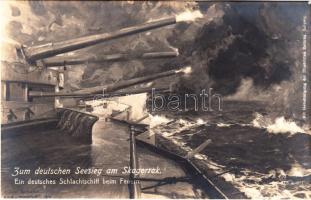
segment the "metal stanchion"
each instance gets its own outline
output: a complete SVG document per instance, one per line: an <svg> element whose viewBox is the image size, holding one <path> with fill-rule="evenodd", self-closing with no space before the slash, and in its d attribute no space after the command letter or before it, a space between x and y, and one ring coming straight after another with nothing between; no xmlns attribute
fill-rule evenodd
<svg viewBox="0 0 311 200"><path fill-rule="evenodd" d="M136 145L135 136L134 127L132 124L130 127L130 165L131 169L137 169L139 168L138 163L138 159L136 149ZM136 199L141 197L141 191L140 184L137 184L135 180L139 178L139 175L131 172L130 177L130 183L129 187L130 195L130 199Z"/></svg>

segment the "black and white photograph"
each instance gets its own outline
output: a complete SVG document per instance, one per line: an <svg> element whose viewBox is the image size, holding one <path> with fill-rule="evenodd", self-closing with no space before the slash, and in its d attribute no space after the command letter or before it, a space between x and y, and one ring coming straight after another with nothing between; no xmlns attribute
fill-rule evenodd
<svg viewBox="0 0 311 200"><path fill-rule="evenodd" d="M304 1L41 1L4 0L0 2L1 26L0 36L1 82L1 198L16 199L24 198L37 199L55 198L62 199L82 198L113 199L311 199L311 2Z"/></svg>

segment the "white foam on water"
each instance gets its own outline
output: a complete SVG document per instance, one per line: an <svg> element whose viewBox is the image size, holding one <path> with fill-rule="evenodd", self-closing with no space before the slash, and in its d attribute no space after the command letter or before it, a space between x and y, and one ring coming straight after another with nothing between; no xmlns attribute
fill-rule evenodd
<svg viewBox="0 0 311 200"><path fill-rule="evenodd" d="M220 127L229 127L233 125L233 124L217 123L217 126Z"/></svg>
<svg viewBox="0 0 311 200"><path fill-rule="evenodd" d="M287 176L296 176L301 177L310 175L311 171L307 169L303 168L303 166L296 162L291 169L285 172L283 169L279 168L269 171L269 173L262 173L245 169L242 169L238 175L230 172L219 175L239 190L244 193L247 197L256 199L271 198L275 199L286 198L295 199L293 198L298 198L298 194L307 198L311 196L311 188L310 184L300 185L298 183L293 187L289 187L287 180ZM291 123L292 121L276 118L276 120L272 120L261 115L258 113L252 124L245 124L245 126L256 126L260 128L264 128L272 132L277 130L278 133L285 132L296 133L296 131L301 131L300 127L296 124ZM203 122L199 119L195 122L182 119L179 119L170 125L170 129L165 129L166 133L164 135L162 131L158 132L163 135L184 150L191 153L192 149L182 140L182 138L177 134L186 129L190 129ZM204 154L196 153L193 158L200 160L204 160L206 166L217 174L223 173L227 170L225 166L219 164L212 161ZM235 124L218 123L217 126L224 127L230 126ZM282 130L274 128L285 124L287 125ZM261 182L264 180L268 180L268 182Z"/></svg>
<svg viewBox="0 0 311 200"><path fill-rule="evenodd" d="M171 119L170 119L163 115L153 115L149 114L150 123L149 121L150 128L152 128L161 124L165 124L173 120Z"/></svg>
<svg viewBox="0 0 311 200"><path fill-rule="evenodd" d="M281 133L289 133L292 135L298 133L304 133L309 134L311 133L307 131L303 128L296 124L297 123L289 119L285 119L285 117L284 116L278 117L274 120L272 120L268 117L264 117L264 116L258 113L255 113L255 117L253 121L252 120L252 125L257 128L265 128L270 133L278 134Z"/></svg>
<svg viewBox="0 0 311 200"><path fill-rule="evenodd" d="M306 133L305 131L294 122L289 120L287 120L282 116L283 117L276 118L274 124L272 124L268 126L267 127L268 132L273 133L288 133L288 132L292 134L299 133Z"/></svg>
<svg viewBox="0 0 311 200"><path fill-rule="evenodd" d="M196 123L200 125L204 124L208 123L203 120L204 119L199 118L196 120Z"/></svg>
<svg viewBox="0 0 311 200"><path fill-rule="evenodd" d="M302 166L302 165L297 162L295 162L291 167L291 168L286 174L290 176L300 177L309 176L311 175L311 169L307 169Z"/></svg>

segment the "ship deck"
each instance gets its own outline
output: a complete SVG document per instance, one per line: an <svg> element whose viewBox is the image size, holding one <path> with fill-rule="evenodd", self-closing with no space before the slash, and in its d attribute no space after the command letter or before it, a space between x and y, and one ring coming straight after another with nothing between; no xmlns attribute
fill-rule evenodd
<svg viewBox="0 0 311 200"><path fill-rule="evenodd" d="M69 198L81 197L96 198L129 198L129 189L128 184L120 183L120 179L128 179L128 175L121 174L122 169L126 166L129 166L130 155L129 132L127 127L113 122L106 122L105 119L100 117L93 127L93 143L90 145L80 144L73 142L71 137L57 129L49 128L37 130L33 129L23 132L17 136L2 136L1 147L2 176L1 180L3 197L37 197L42 198L47 197L60 198L64 197ZM146 198L200 198L200 190L195 186L188 182L178 182L171 184L152 179L161 179L169 177L185 177L186 173L179 164L167 158L141 147L137 147L137 151L140 168L148 168L159 167L161 170L161 174L149 174L139 177L144 178L149 178L152 180L146 181L140 181L142 190L141 197ZM53 185L47 184L41 184L31 185L27 184L27 180L46 179L50 179L59 180L60 178L85 179L100 179L100 184L85 184L75 185L69 184L63 185L57 184ZM74 175L75 167L88 168L118 169L118 173L111 175ZM43 169L54 168L71 169L71 175L35 175L34 172L39 167ZM30 169L31 173L13 177L15 167L22 169ZM16 178L24 180L25 184L15 184ZM102 184L102 179L104 179L113 184ZM115 184L110 181L115 180Z"/></svg>

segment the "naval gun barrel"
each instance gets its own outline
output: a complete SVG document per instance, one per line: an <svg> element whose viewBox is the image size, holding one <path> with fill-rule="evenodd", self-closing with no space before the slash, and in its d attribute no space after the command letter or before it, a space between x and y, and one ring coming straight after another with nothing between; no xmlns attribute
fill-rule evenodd
<svg viewBox="0 0 311 200"><path fill-rule="evenodd" d="M55 57L45 60L42 61L44 67L53 67L71 65L78 65L88 63L98 63L109 62L122 61L126 61L134 59L146 59L144 60L151 59L152 59L173 58L178 56L178 51L165 51L161 52L153 52L143 53L137 54L139 53L130 54L132 53L126 54L125 53L117 54L105 55L97 57L98 56L92 56L85 58L78 58L64 59L60 60L59 58Z"/></svg>
<svg viewBox="0 0 311 200"><path fill-rule="evenodd" d="M124 88L143 83L147 83L149 82L157 79L175 75L180 75L186 73L183 69L181 70L171 70L146 76L134 78L132 79L120 81L116 83L109 84L105 86L98 86L90 88L82 89L74 92L69 95L67 94L69 93L47 93L29 92L29 96L37 96L35 97L46 95L55 96L59 95L60 96L67 96L65 95L72 96L79 96L95 94L101 94L113 92Z"/></svg>
<svg viewBox="0 0 311 200"><path fill-rule="evenodd" d="M45 44L36 46L24 47L21 49L26 60L30 63L34 63L38 60L54 56L60 54L80 49L101 43L107 41L139 33L166 26L171 25L176 23L176 17L167 18L145 23L141 25L138 25L126 28L109 33L104 33L87 36L82 37L59 42Z"/></svg>
<svg viewBox="0 0 311 200"><path fill-rule="evenodd" d="M148 76L140 77L122 81L116 83L110 84L106 86L95 86L97 87L83 89L76 92L78 94L83 94L87 93L96 94L106 92L111 92L119 90L125 88L135 85L143 83L145 83L161 78L171 76L182 73L181 71L175 70L171 70L163 72L154 74Z"/></svg>
<svg viewBox="0 0 311 200"><path fill-rule="evenodd" d="M84 95L72 93L60 94L62 93L49 93L37 91L29 91L29 92L28 96L31 98L50 97L70 98L95 98L93 97L105 98L118 97L130 95L145 93L150 92L154 89L154 91L159 92L163 92L170 91L170 88L168 87L163 87L159 88L144 88L134 89L123 91L119 91L102 94L101 93L98 97L97 94L84 94Z"/></svg>

